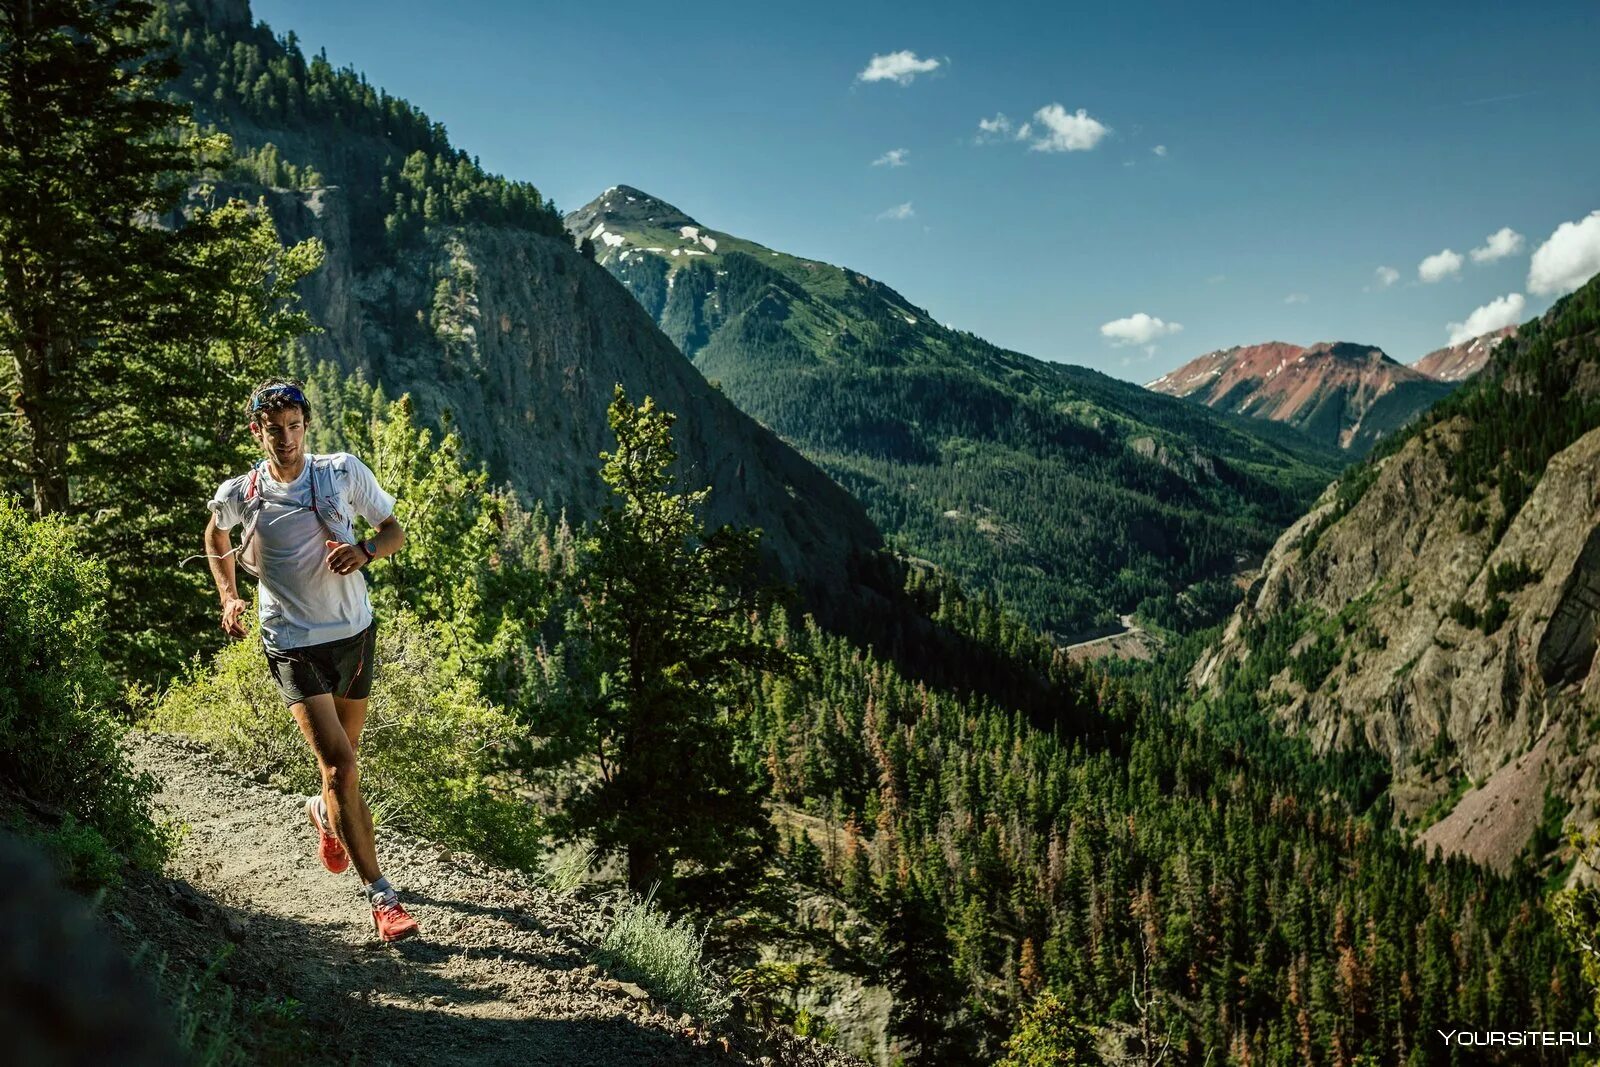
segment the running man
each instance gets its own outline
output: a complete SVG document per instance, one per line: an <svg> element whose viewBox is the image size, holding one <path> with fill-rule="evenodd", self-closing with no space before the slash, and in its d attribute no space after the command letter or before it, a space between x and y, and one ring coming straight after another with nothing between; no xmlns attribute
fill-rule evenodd
<svg viewBox="0 0 1600 1067"><path fill-rule="evenodd" d="M318 761L323 789L306 803L307 817L317 832L320 860L334 874L353 864L368 892L376 931L386 943L415 935L419 929L378 867L371 814L360 792L356 749L365 719L374 668L376 626L361 568L402 548L406 535L392 514L394 501L360 459L347 453L308 455L302 446L312 413L299 382L274 380L257 387L247 406L249 429L265 455L248 473L223 482L208 506L213 513L205 531L206 550L221 604L221 629L235 640L248 633L241 617L248 604L239 597L235 581L235 553L248 570L258 573L259 618L267 663L285 702ZM357 513L376 529L376 537L357 544L351 523ZM244 522L240 548L232 549L229 530Z"/></svg>

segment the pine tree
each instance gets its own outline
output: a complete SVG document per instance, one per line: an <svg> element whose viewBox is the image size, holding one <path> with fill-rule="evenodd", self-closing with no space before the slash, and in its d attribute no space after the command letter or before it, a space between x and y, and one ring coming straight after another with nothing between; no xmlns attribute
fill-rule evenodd
<svg viewBox="0 0 1600 1067"><path fill-rule="evenodd" d="M1092 1032L1081 1023L1062 998L1056 992L1047 990L1028 1007L1005 1046L1007 1054L997 1067L1067 1067L1071 1065L1101 1064L1102 1060L1095 1048Z"/></svg>
<svg viewBox="0 0 1600 1067"><path fill-rule="evenodd" d="M945 1064L970 1062L969 1050L962 1048L955 1028L960 1007L957 978L951 969L952 946L942 921L933 888L914 875L903 889L891 892L884 938L888 944L888 985L894 996L888 1026L903 1047L907 1064Z"/></svg>
<svg viewBox="0 0 1600 1067"><path fill-rule="evenodd" d="M582 606L577 630L587 647L588 696L537 725L551 741L540 753L544 761L591 757L599 772L564 813L568 833L591 835L599 849L626 854L630 890L642 894L659 884L657 898L666 903L710 908L738 899L761 876L776 839L762 805L762 788L749 769L736 762L729 715L739 688L755 671L789 671L793 659L749 624L764 599L749 584L759 532L725 527L707 532L698 515L710 491L673 492L672 415L657 409L650 398L634 409L619 385L608 413L618 447L603 455L602 477L617 497L595 523L582 551L577 585Z"/></svg>

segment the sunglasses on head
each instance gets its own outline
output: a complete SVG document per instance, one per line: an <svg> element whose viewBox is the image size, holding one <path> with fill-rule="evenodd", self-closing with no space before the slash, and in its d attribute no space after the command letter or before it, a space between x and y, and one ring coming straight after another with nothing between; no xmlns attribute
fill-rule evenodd
<svg viewBox="0 0 1600 1067"><path fill-rule="evenodd" d="M292 403L304 405L306 401L304 396L300 389L293 385L284 384L271 386L264 388L257 393L252 400L250 409L251 413L261 410L268 402L279 399L285 399Z"/></svg>

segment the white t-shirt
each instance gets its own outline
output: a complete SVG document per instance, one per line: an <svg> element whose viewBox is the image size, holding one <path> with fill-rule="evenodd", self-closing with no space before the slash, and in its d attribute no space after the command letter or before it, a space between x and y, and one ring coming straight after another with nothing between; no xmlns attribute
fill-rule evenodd
<svg viewBox="0 0 1600 1067"><path fill-rule="evenodd" d="M343 486L343 495L350 508L375 527L393 514L394 498L379 486L373 473L360 459L346 452L322 457L307 455L301 474L291 483L277 482L264 466L256 488L263 502L255 533L260 548L259 614L264 642L270 650L280 651L340 640L365 631L372 617L365 579L360 570L341 576L326 567L328 532L311 508L311 471L315 459L328 459L334 484ZM224 481L209 504L219 528L228 531L245 520L248 474Z"/></svg>

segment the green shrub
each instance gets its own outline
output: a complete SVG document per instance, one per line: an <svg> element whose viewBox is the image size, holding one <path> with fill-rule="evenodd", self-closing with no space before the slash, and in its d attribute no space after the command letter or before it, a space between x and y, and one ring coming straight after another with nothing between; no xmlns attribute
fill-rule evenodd
<svg viewBox="0 0 1600 1067"><path fill-rule="evenodd" d="M1047 989L1026 1009L1006 1044L1006 1054L999 1067L1057 1067L1061 1065L1101 1064L1102 1060L1095 1048L1093 1032L1081 1022L1069 1005L1053 991Z"/></svg>
<svg viewBox="0 0 1600 1067"><path fill-rule="evenodd" d="M1492 598L1502 593L1517 591L1537 578L1537 573L1522 560L1501 562L1490 570L1487 585L1487 595Z"/></svg>
<svg viewBox="0 0 1600 1067"><path fill-rule="evenodd" d="M1593 881L1589 881L1558 892L1547 898L1546 905L1569 949L1578 956L1583 976L1590 988L1592 1010L1600 1015L1600 890ZM1600 870L1600 833L1572 830L1567 833L1567 842L1575 857L1591 874Z"/></svg>
<svg viewBox="0 0 1600 1067"><path fill-rule="evenodd" d="M1510 606L1506 600L1496 595L1490 603L1478 621L1479 628L1487 635L1497 632L1509 616Z"/></svg>
<svg viewBox="0 0 1600 1067"><path fill-rule="evenodd" d="M455 846L501 864L532 870L539 860L539 820L505 780L495 777L499 754L515 733L510 719L483 699L476 684L442 645L437 629L402 611L379 622L376 678L359 747L362 788L377 822ZM231 764L250 772L268 771L289 788L310 794L321 788L314 759L268 673L258 639L253 636L224 648L211 663L195 662L184 680L161 700L150 719L153 728L188 734L213 745Z"/></svg>
<svg viewBox="0 0 1600 1067"><path fill-rule="evenodd" d="M727 1011L727 999L719 993L702 961L703 938L686 919L672 920L655 905L653 893L642 899L632 896L615 915L602 940L596 960L621 979L634 981L657 997L698 1016L717 1019Z"/></svg>
<svg viewBox="0 0 1600 1067"><path fill-rule="evenodd" d="M245 1004L236 1001L235 992L221 973L236 949L225 944L202 972L175 961L146 941L134 954L134 965L151 972L172 1015L173 1031L193 1067L241 1067L257 1063L304 1063L313 1060L317 1044L303 1017L303 1006L291 997L269 997Z"/></svg>
<svg viewBox="0 0 1600 1067"><path fill-rule="evenodd" d="M1477 611L1463 600L1454 601L1448 611L1448 616L1459 625L1465 628L1474 628L1479 625L1480 619Z"/></svg>
<svg viewBox="0 0 1600 1067"><path fill-rule="evenodd" d="M77 884L103 884L114 879L122 857L146 867L159 867L167 853L167 837L152 819L150 801L158 785L150 776L135 773L118 744L123 729L103 708L116 689L99 655L106 583L103 565L80 551L66 525L55 518L35 521L12 498L0 494L0 633L0 779L35 803L61 811L60 827L44 835L45 843Z"/></svg>

